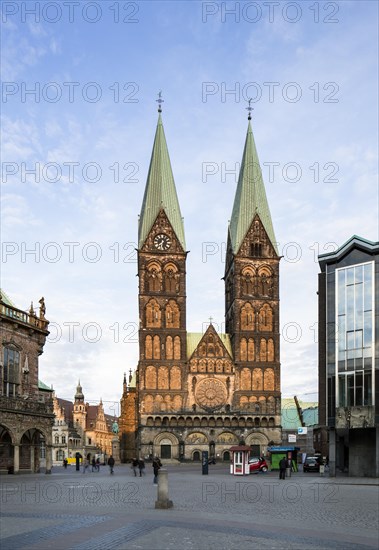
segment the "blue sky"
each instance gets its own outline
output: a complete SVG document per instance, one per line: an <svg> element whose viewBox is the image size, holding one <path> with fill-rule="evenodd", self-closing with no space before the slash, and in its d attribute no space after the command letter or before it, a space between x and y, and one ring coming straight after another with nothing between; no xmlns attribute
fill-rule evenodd
<svg viewBox="0 0 379 550"><path fill-rule="evenodd" d="M157 119L157 92L162 89L164 126L184 221L187 247L187 330L203 331L211 315L215 326L223 332L224 308L223 276L225 243L247 127L246 98L253 97L253 128L280 253L284 256L281 263L281 351L283 395L313 396L317 389L317 255L341 245L354 234L378 241L377 124L378 21L377 2L280 2L279 6L260 2L101 2L70 3L2 2L2 33L2 287L22 310L44 295L52 331L40 361L40 378L53 386L60 397L72 398L79 377L87 400L102 399L115 409L121 396L123 372L136 368L138 357L137 331L138 314L135 252L137 225Z"/></svg>

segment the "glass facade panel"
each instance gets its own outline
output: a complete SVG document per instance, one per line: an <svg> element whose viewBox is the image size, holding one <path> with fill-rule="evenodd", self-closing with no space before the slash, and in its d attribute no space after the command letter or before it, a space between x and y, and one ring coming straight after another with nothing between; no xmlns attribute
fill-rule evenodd
<svg viewBox="0 0 379 550"><path fill-rule="evenodd" d="M367 406L372 405L372 377L371 372L365 372L364 375L364 397L363 404Z"/></svg>
<svg viewBox="0 0 379 550"><path fill-rule="evenodd" d="M364 347L370 347L371 349L372 333L372 311L365 311L364 314Z"/></svg>
<svg viewBox="0 0 379 550"><path fill-rule="evenodd" d="M361 265L355 267L355 284L358 284L363 282L363 266Z"/></svg>
<svg viewBox="0 0 379 550"><path fill-rule="evenodd" d="M346 406L354 406L354 373L349 373L346 377L347 381L346 398Z"/></svg>
<svg viewBox="0 0 379 550"><path fill-rule="evenodd" d="M349 331L354 329L354 287L355 286L351 285L347 287L346 299L347 303L346 302L347 318L347 330Z"/></svg>
<svg viewBox="0 0 379 550"><path fill-rule="evenodd" d="M363 328L363 284L356 284L355 287L355 327L358 328Z"/></svg>
<svg viewBox="0 0 379 550"><path fill-rule="evenodd" d="M363 375L362 371L355 373L355 406L362 406L363 404Z"/></svg>
<svg viewBox="0 0 379 550"><path fill-rule="evenodd" d="M372 308L372 266L371 264L368 264L364 265L364 307L365 311L373 309Z"/></svg>
<svg viewBox="0 0 379 550"><path fill-rule="evenodd" d="M341 314L338 318L338 350L343 352L346 348L346 344L345 337L346 333L345 322L345 316Z"/></svg>
<svg viewBox="0 0 379 550"><path fill-rule="evenodd" d="M342 270L338 272L338 315L345 314L345 270Z"/></svg>
<svg viewBox="0 0 379 550"><path fill-rule="evenodd" d="M338 379L339 385L339 406L346 406L346 376L344 375L339 375Z"/></svg>
<svg viewBox="0 0 379 550"><path fill-rule="evenodd" d="M372 404L372 389L371 385L372 377L372 356L373 352L372 339L373 335L372 300L373 283L371 263L336 270L337 301L336 308L338 312L338 356L337 360L339 376L338 383L339 407L359 406Z"/></svg>
<svg viewBox="0 0 379 550"><path fill-rule="evenodd" d="M347 285L353 285L355 281L354 280L354 267L353 267L346 269L346 281Z"/></svg>

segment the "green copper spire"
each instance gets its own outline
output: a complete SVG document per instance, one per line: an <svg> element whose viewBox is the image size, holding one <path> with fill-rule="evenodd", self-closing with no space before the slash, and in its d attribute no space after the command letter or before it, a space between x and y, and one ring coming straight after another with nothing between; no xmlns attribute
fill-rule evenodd
<svg viewBox="0 0 379 550"><path fill-rule="evenodd" d="M236 192L229 229L230 237L233 253L237 253L257 213L275 250L278 253L275 236L268 204L260 166L250 122L250 113L246 139Z"/></svg>
<svg viewBox="0 0 379 550"><path fill-rule="evenodd" d="M160 112L162 108L159 108L159 115L150 164L140 216L139 224L138 247L141 249L156 219L160 209L164 210L184 251L185 245L184 227L179 204L165 136Z"/></svg>

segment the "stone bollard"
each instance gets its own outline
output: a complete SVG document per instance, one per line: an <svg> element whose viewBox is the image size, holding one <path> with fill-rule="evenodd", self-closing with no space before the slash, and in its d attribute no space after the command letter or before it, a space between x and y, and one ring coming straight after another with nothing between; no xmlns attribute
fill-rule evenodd
<svg viewBox="0 0 379 550"><path fill-rule="evenodd" d="M160 469L158 473L158 499L155 503L155 509L167 509L173 507L173 503L168 497L168 473L166 469Z"/></svg>

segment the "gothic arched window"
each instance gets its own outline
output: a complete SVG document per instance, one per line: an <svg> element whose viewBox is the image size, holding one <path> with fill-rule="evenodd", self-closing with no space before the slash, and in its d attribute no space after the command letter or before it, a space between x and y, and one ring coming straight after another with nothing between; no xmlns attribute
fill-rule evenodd
<svg viewBox="0 0 379 550"><path fill-rule="evenodd" d="M267 360L267 343L265 339L263 337L260 341L260 361L262 362L266 362Z"/></svg>
<svg viewBox="0 0 379 550"><path fill-rule="evenodd" d="M146 305L146 326L148 327L152 327L159 328L161 325L161 312L160 307L158 303L155 299L151 299Z"/></svg>
<svg viewBox="0 0 379 550"><path fill-rule="evenodd" d="M153 358L156 359L160 359L160 337L157 335L155 335L153 339Z"/></svg>
<svg viewBox="0 0 379 550"><path fill-rule="evenodd" d="M254 361L255 359L255 343L253 338L249 338L248 341L247 356L247 360L250 361Z"/></svg>
<svg viewBox="0 0 379 550"><path fill-rule="evenodd" d="M179 293L179 278L180 278L177 267L172 263L168 263L164 268L164 284L165 292L170 293Z"/></svg>
<svg viewBox="0 0 379 550"><path fill-rule="evenodd" d="M240 342L240 360L243 361L247 361L247 340L244 338L242 338Z"/></svg>
<svg viewBox="0 0 379 550"><path fill-rule="evenodd" d="M149 335L147 335L145 341L145 359L152 359L153 357L153 356L152 337Z"/></svg>
<svg viewBox="0 0 379 550"><path fill-rule="evenodd" d="M173 340L172 336L167 336L166 341L166 359L170 360L173 359Z"/></svg>
<svg viewBox="0 0 379 550"><path fill-rule="evenodd" d="M264 377L264 387L265 391L273 391L274 389L275 379L274 370L270 368L269 368L265 370Z"/></svg>
<svg viewBox="0 0 379 550"><path fill-rule="evenodd" d="M256 367L253 371L253 391L256 391L263 390L263 377L262 370L257 368Z"/></svg>
<svg viewBox="0 0 379 550"><path fill-rule="evenodd" d="M243 368L241 372L241 385L240 389L243 390L251 391L251 373L250 369L246 368Z"/></svg>
<svg viewBox="0 0 379 550"><path fill-rule="evenodd" d="M243 307L241 309L240 320L241 330L254 330L255 314L252 305L249 303L245 303Z"/></svg>
<svg viewBox="0 0 379 550"><path fill-rule="evenodd" d="M264 304L260 310L259 313L259 330L262 331L272 331L273 329L273 313L272 309L268 304Z"/></svg>
<svg viewBox="0 0 379 550"><path fill-rule="evenodd" d="M157 292L161 291L162 285L162 276L160 264L157 262L152 262L147 267L146 274L147 290L150 292Z"/></svg>
<svg viewBox="0 0 379 550"><path fill-rule="evenodd" d="M166 327L169 328L179 328L180 321L179 316L180 318L180 312L178 304L173 300L170 300L168 304L167 303L165 311Z"/></svg>

